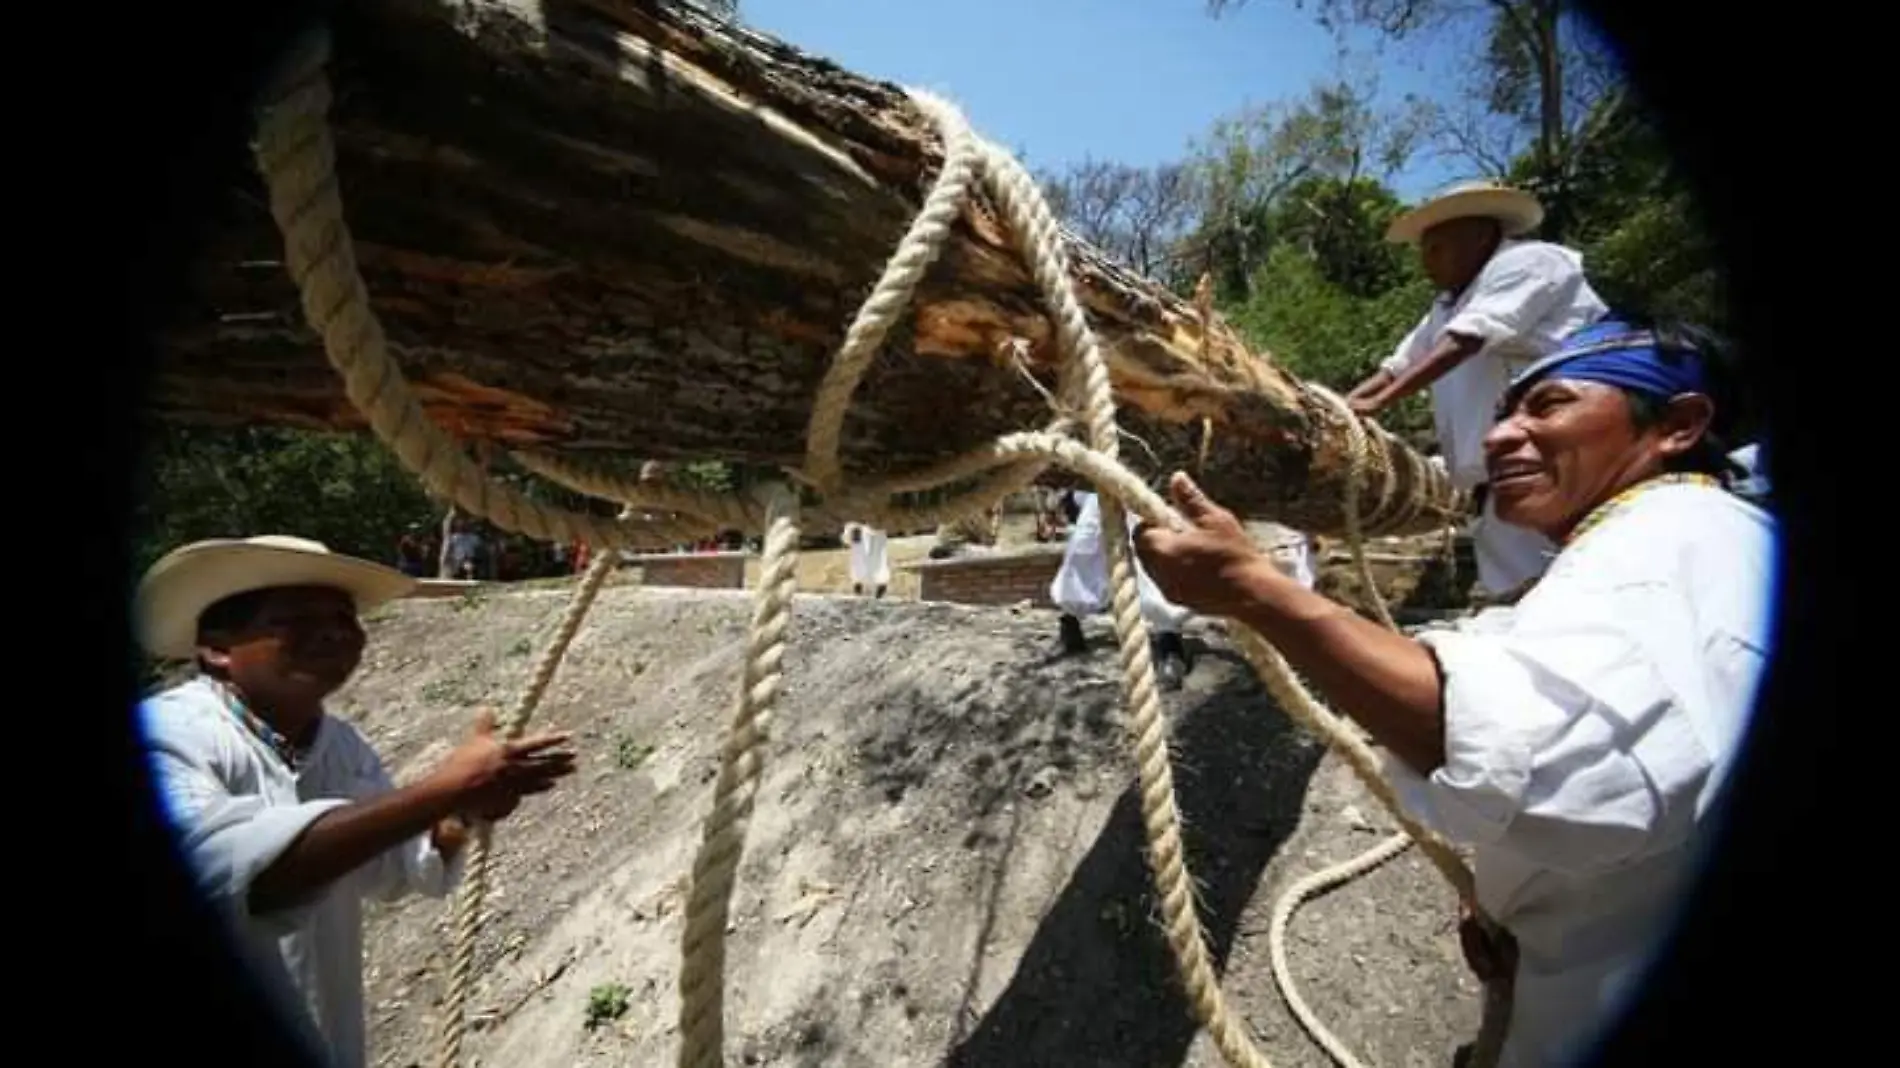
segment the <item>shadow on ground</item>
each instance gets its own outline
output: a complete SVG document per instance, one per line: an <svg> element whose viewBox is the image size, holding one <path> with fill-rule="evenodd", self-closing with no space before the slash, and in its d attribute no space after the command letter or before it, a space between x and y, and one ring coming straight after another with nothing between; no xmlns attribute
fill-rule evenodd
<svg viewBox="0 0 1900 1068"><path fill-rule="evenodd" d="M1146 863L1136 787L1131 783L1025 951L1012 979L988 1013L958 1036L943 1063L972 1068L1026 1068L1060 1063L1149 1068L1182 1062L1197 1031L1158 923L1158 908ZM1269 861L1297 823L1309 779L1324 749L1296 728L1265 696L1250 673L1217 652L1204 655L1195 672L1219 670L1223 680L1200 695L1190 689L1169 703L1176 722L1173 756L1189 867L1198 887L1199 912L1216 967L1223 970L1242 914Z"/></svg>

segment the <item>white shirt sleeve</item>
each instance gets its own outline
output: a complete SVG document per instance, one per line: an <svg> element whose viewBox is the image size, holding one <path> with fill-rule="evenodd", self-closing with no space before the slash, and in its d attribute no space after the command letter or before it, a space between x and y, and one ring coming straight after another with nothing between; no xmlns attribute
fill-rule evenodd
<svg viewBox="0 0 1900 1068"><path fill-rule="evenodd" d="M1380 363L1380 369L1391 375L1395 376L1401 373L1428 350L1423 336L1432 314L1428 311L1400 342L1392 354Z"/></svg>
<svg viewBox="0 0 1900 1068"><path fill-rule="evenodd" d="M1556 307L1567 288L1573 288L1580 276L1579 269L1563 257L1532 244L1507 248L1497 253L1472 283L1473 288L1458 311L1439 332L1479 337L1486 345L1526 332Z"/></svg>
<svg viewBox="0 0 1900 1068"><path fill-rule="evenodd" d="M444 896L459 882L463 873L466 846L451 860L445 859L435 847L430 833L425 832L383 853L352 874L361 895L393 902L413 893L436 897ZM366 740L352 730L348 735L348 757L352 766L353 800L362 800L386 794L396 789L380 758Z"/></svg>
<svg viewBox="0 0 1900 1068"><path fill-rule="evenodd" d="M156 788L188 864L203 891L215 906L270 929L288 932L300 924L310 906L285 908L265 914L250 914L248 903L249 888L319 816L347 803L337 798L276 805L257 795L234 795L218 772L219 754L216 736L189 723L168 722L165 717L148 717L145 726L149 764Z"/></svg>
<svg viewBox="0 0 1900 1068"><path fill-rule="evenodd" d="M1454 840L1505 849L1540 867L1576 874L1599 871L1675 843L1688 832L1697 794L1713 765L1692 722L1638 634L1622 620L1673 618L1680 593L1665 583L1638 580L1577 590L1582 596L1550 598L1530 617L1520 614L1507 633L1431 632L1418 636L1436 655L1443 671L1445 763L1423 778L1391 759L1387 768L1407 807Z"/></svg>

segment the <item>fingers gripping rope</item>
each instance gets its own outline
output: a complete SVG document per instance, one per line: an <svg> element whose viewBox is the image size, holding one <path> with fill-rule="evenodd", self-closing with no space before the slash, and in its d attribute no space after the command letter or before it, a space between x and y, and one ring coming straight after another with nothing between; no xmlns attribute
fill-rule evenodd
<svg viewBox="0 0 1900 1068"><path fill-rule="evenodd" d="M476 824L465 860L465 879L457 894L454 941L448 991L444 1004L438 1068L453 1068L460 1063L462 1045L466 1030L466 1007L473 983L473 959L490 873L492 824L484 820ZM498 733L505 740L518 739L549 687L557 669L597 595L617 566L617 552L597 552L570 600L549 643L542 650L531 671L528 686L500 724Z"/></svg>
<svg viewBox="0 0 1900 1068"><path fill-rule="evenodd" d="M813 514L840 513L878 523L931 513L891 502L895 487L924 488L983 474L981 482L951 504L966 513L988 506L1056 463L1101 488L1124 691L1139 777L1143 827L1168 941L1194 1013L1231 1065L1267 1065L1222 997L1193 906L1162 716L1136 591L1124 506L1153 522L1182 526L1181 519L1117 459L1119 432L1108 369L1072 288L1058 226L1031 177L1007 154L971 134L954 105L920 92L914 102L942 131L946 157L922 211L856 319L813 404L804 477L823 497ZM722 743L719 775L694 869L682 944L680 1065L711 1068L722 1060L724 940L747 821L752 811L775 701L782 686L800 523L796 499L781 485L760 501L692 497L628 484L546 456L521 458L546 475L663 516L612 521L542 505L484 476L424 414L392 358L355 264L337 188L327 119L326 44L304 53L260 115L256 151L307 317L371 430L431 489L507 530L545 539L579 538L601 550L674 543L729 525L765 535L765 550L737 703ZM837 460L844 413L875 349L944 245L964 201L979 183L1000 210L1048 306L1062 362L1058 396L1085 415L1087 444L1070 439L1060 416L1045 431L1014 434L928 471L851 489ZM1273 649L1245 627L1235 627L1240 646L1270 692L1294 717L1332 742L1463 894L1471 878L1449 847L1403 818L1364 741L1316 702ZM486 869L487 840L479 834L476 873L458 916L458 950L443 1065L459 1056L472 941ZM523 708L533 708L599 586L591 570L540 665Z"/></svg>

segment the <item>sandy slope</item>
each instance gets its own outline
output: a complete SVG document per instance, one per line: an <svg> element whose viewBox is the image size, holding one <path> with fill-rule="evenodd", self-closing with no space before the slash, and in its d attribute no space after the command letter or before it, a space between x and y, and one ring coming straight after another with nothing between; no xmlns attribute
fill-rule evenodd
<svg viewBox="0 0 1900 1068"><path fill-rule="evenodd" d="M728 971L729 1064L861 1066L1218 1065L1218 1055L1193 1030L1153 920L1107 621L1092 624L1099 650L1084 660L1051 662L1053 614L807 595L797 602L787 682L735 902ZM730 708L748 599L741 593L644 590L625 584L604 592L536 722L576 731L584 768L564 789L528 804L499 831L500 867L473 1006L482 1017L468 1050L484 1065L671 1064L683 886L710 793L717 733ZM1182 694L1169 695L1180 797L1204 920L1233 998L1277 1066L1329 1064L1287 1014L1268 974L1264 925L1275 894L1303 874L1372 846L1391 824L1338 763L1276 711L1218 635L1197 630L1207 647ZM1301 911L1291 944L1292 962L1308 998L1362 1056L1377 1065L1442 1064L1477 1028L1477 989L1458 962L1449 892L1415 851ZM374 620L370 658L337 707L367 729L400 779L427 766L460 734L475 703L509 701L564 603L565 591L548 589L401 604ZM446 904L422 899L374 909L369 933L374 1060L381 1065L432 1064L447 945ZM626 1012L603 1027L584 1028L590 994L612 983L626 990Z"/></svg>

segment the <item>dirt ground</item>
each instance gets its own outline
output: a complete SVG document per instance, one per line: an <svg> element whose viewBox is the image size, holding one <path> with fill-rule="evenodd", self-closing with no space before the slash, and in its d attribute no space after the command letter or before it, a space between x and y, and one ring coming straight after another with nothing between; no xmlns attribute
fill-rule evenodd
<svg viewBox="0 0 1900 1068"><path fill-rule="evenodd" d="M726 980L729 1064L862 1066L1219 1065L1219 1056L1193 1026L1160 934L1141 843L1109 624L1093 620L1090 657L1053 661L1054 613L807 594L797 601L779 710L734 904ZM527 1068L672 1062L683 891L712 787L719 730L731 708L749 599L741 592L646 590L627 582L604 590L535 723L575 731L583 769L554 793L531 801L497 830L498 868L477 966L469 1063ZM1394 827L1341 763L1279 714L1219 635L1199 627L1189 635L1201 651L1184 692L1166 695L1189 858L1204 923L1230 999L1276 1067L1330 1064L1288 1014L1268 972L1265 926L1275 897L1298 877L1371 847ZM1450 891L1415 850L1301 909L1288 942L1296 982L1336 1033L1372 1065L1443 1065L1478 1027L1479 993L1458 956ZM399 604L373 618L371 653L336 708L365 729L400 780L421 773L461 734L475 705L511 701L564 604L565 590L536 588ZM368 934L373 1062L384 1067L432 1064L448 947L448 903L424 899L373 907ZM842 555L807 554L813 585Z"/></svg>

